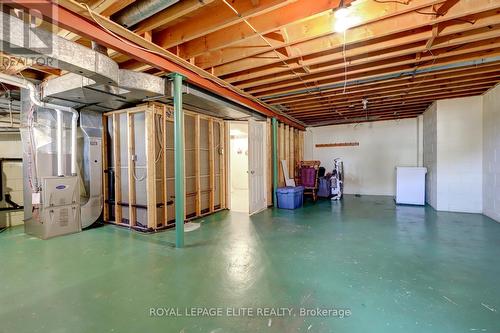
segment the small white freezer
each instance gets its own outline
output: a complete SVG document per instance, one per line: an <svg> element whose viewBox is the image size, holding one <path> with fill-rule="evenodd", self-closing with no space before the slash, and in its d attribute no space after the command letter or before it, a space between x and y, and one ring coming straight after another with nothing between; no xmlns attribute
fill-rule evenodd
<svg viewBox="0 0 500 333"><path fill-rule="evenodd" d="M428 169L424 167L396 167L396 204L425 205L425 177Z"/></svg>

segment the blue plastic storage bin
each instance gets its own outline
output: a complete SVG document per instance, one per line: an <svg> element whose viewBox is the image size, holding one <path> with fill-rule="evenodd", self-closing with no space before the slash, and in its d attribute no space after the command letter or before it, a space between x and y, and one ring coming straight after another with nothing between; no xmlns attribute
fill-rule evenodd
<svg viewBox="0 0 500 333"><path fill-rule="evenodd" d="M303 193L304 189L301 185L296 187L283 187L277 189L277 194L278 208L285 209L295 209L301 207L303 204Z"/></svg>

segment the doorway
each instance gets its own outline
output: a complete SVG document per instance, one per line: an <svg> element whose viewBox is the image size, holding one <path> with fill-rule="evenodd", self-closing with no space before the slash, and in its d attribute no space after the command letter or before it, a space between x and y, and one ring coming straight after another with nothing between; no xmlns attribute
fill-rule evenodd
<svg viewBox="0 0 500 333"><path fill-rule="evenodd" d="M249 193L248 170L248 165L249 161L248 156L248 122L229 122L230 153L229 156L230 179L229 183L230 203L230 209L234 211L249 213Z"/></svg>
<svg viewBox="0 0 500 333"><path fill-rule="evenodd" d="M228 122L229 132L229 159L228 164L229 168L228 200L230 209L237 212L243 212L249 214L253 214L259 212L267 207L266 178L266 160L265 155L266 147L265 122L251 120L247 121L234 121Z"/></svg>

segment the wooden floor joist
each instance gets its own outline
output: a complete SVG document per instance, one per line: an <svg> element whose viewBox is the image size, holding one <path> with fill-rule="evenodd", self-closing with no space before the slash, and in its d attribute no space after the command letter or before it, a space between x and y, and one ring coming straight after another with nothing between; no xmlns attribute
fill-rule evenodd
<svg viewBox="0 0 500 333"><path fill-rule="evenodd" d="M130 31L99 14L108 16L131 5L132 1L107 0L101 3L90 3L100 24L131 43L124 43L99 27L97 31L91 15L75 0L63 0L58 4L65 10L59 10L60 17L51 18L64 27L81 35L79 42L88 45L91 38L113 49L109 53L123 68L158 75L173 69L188 76L192 83L202 85L213 93L222 94L270 116L276 116L280 122L303 129L302 123L314 125L330 120L343 122L365 116L365 110L359 107L362 99L368 99L372 110L384 119L399 119L401 114L418 115L418 111L424 112L434 92L436 98L469 96L471 92L481 94L500 81L500 2L489 0L418 0L405 1L345 0L271 0L226 2L217 0L179 2L140 22ZM338 22L335 13L341 4L346 8L350 24L344 33L337 33L334 28ZM86 18L75 28L65 21L70 11ZM256 98L277 107L281 112L272 114L257 102ZM179 63L171 64L160 58L160 53L169 59L175 54ZM298 141L297 136L280 128L280 134ZM289 147L287 155L291 162L298 153ZM36 69L20 69L26 75L41 76L32 72ZM133 43L153 51L153 56L142 49L133 48ZM240 96L225 88L235 86ZM68 34L66 38L77 39L76 34ZM52 12L43 12L50 18ZM211 157L218 158L216 150ZM251 98L250 103L241 96ZM413 103L419 99L425 103Z"/></svg>

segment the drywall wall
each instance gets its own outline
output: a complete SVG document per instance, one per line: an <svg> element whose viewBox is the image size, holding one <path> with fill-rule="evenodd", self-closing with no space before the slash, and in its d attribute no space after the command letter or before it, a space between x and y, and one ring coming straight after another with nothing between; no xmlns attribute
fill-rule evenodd
<svg viewBox="0 0 500 333"><path fill-rule="evenodd" d="M487 92L483 97L483 190L483 213L488 216L500 222L500 106L500 85Z"/></svg>
<svg viewBox="0 0 500 333"><path fill-rule="evenodd" d="M395 166L418 166L418 118L343 125L308 128L305 135L304 144L304 153L305 159L320 160L322 165L329 173L333 168L333 159L339 157L344 160L345 183L345 194L383 195L395 195ZM337 143L339 142L359 142L359 146L327 148L316 148L315 144L330 143Z"/></svg>
<svg viewBox="0 0 500 333"><path fill-rule="evenodd" d="M3 193L9 193L12 200L20 205L23 205L23 188L22 167L22 163L18 162L4 162L1 176L3 185ZM1 158L22 158L22 148L20 134L18 133L0 133L0 146ZM22 210L16 211L0 211L0 227L18 225L23 223L24 214ZM3 199L0 203L0 207L7 207L9 206Z"/></svg>
<svg viewBox="0 0 500 333"><path fill-rule="evenodd" d="M434 208L437 209L437 103L435 102L423 113L423 166L427 167L426 182L426 202Z"/></svg>
<svg viewBox="0 0 500 333"><path fill-rule="evenodd" d="M482 143L483 139L482 100L481 96L441 100L434 103L424 114L424 152L423 157L424 165L428 170L426 181L426 201L437 210L474 213L482 213Z"/></svg>

